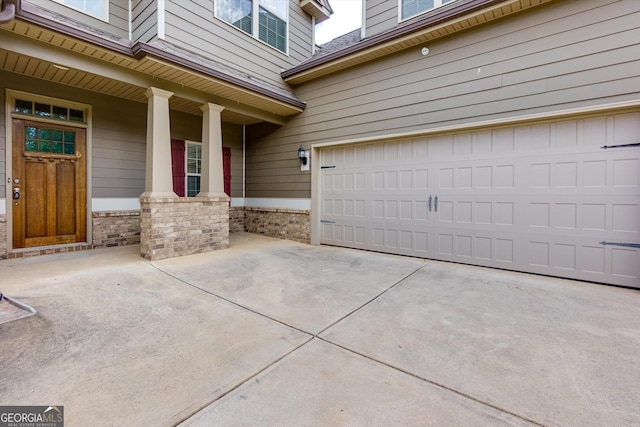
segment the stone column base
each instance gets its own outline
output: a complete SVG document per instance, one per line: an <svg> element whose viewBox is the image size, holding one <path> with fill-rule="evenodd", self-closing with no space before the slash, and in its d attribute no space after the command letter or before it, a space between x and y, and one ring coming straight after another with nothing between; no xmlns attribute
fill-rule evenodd
<svg viewBox="0 0 640 427"><path fill-rule="evenodd" d="M6 215L0 215L0 260L8 258L7 257L7 224Z"/></svg>
<svg viewBox="0 0 640 427"><path fill-rule="evenodd" d="M205 252L227 248L229 244L229 197L158 198L150 197L140 197L140 234L141 256L150 261Z"/></svg>
<svg viewBox="0 0 640 427"><path fill-rule="evenodd" d="M310 217L310 211L304 210L251 207L245 207L244 211L245 215L245 231L252 233L257 234L305 243L310 243L311 228Z"/></svg>

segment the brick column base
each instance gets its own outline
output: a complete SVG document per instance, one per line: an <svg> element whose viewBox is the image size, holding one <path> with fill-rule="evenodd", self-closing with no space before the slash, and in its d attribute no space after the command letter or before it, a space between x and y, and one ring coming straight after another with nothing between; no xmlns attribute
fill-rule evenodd
<svg viewBox="0 0 640 427"><path fill-rule="evenodd" d="M229 206L227 197L213 198L202 197L186 198L166 198L140 197L140 234L141 256L150 261L211 251L219 249L226 249L229 245Z"/></svg>
<svg viewBox="0 0 640 427"><path fill-rule="evenodd" d="M301 210L252 207L245 207L244 211L245 215L245 228L247 232L283 239L297 241L303 243L310 243L311 228L310 217L310 211Z"/></svg>
<svg viewBox="0 0 640 427"><path fill-rule="evenodd" d="M0 260L7 258L7 226L6 215L0 215Z"/></svg>

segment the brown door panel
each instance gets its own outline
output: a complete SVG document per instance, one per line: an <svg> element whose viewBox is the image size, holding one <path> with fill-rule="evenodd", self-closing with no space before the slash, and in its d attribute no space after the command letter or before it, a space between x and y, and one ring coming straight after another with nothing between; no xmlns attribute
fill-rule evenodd
<svg viewBox="0 0 640 427"><path fill-rule="evenodd" d="M13 179L18 179L21 193L20 199L13 200L13 247L18 248L54 245L86 241L86 148L85 129L21 120L13 120Z"/></svg>

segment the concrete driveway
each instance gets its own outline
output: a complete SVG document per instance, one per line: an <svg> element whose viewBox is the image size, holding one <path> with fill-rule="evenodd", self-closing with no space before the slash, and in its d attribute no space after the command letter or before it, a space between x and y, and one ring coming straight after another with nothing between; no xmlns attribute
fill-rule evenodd
<svg viewBox="0 0 640 427"><path fill-rule="evenodd" d="M0 291L36 308L40 314L0 325L0 405L64 405L66 426L136 426L319 425L441 426L520 425L614 426L640 425L640 291L331 247L317 247L241 233L232 235L230 250L148 263L138 256L138 246L0 261Z"/></svg>

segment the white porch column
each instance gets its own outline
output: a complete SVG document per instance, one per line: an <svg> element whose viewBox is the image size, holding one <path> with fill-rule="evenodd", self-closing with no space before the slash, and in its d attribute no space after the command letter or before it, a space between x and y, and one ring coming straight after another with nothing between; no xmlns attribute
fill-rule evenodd
<svg viewBox="0 0 640 427"><path fill-rule="evenodd" d="M200 107L203 112L202 147L201 182L200 191L196 197L227 197L224 191L223 160L222 151L222 139L221 112L225 107L210 103L206 103Z"/></svg>
<svg viewBox="0 0 640 427"><path fill-rule="evenodd" d="M145 93L148 98L147 131L146 144L146 160L145 191L141 197L178 197L173 191L170 131L169 99L174 93L150 86Z"/></svg>

